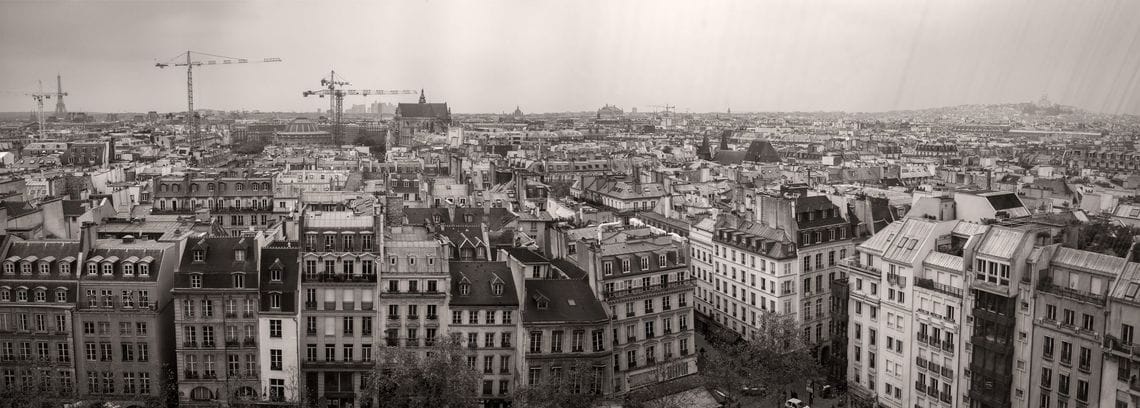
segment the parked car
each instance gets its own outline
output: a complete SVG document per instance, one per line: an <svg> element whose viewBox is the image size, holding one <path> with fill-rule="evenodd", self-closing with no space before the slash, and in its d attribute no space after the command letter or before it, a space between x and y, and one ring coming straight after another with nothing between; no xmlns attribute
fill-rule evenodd
<svg viewBox="0 0 1140 408"><path fill-rule="evenodd" d="M766 387L762 385L744 385L741 389L741 394L749 396L764 396L768 394L768 391Z"/></svg>
<svg viewBox="0 0 1140 408"><path fill-rule="evenodd" d="M811 408L807 404L797 398L789 398L785 403L784 408Z"/></svg>

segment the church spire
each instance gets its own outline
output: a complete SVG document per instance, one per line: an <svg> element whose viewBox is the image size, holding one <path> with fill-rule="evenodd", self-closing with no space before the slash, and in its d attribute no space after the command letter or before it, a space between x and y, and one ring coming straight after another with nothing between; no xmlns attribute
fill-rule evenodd
<svg viewBox="0 0 1140 408"><path fill-rule="evenodd" d="M421 87L421 94L419 99L419 103L421 104L425 104L426 102L426 98L424 92L424 91Z"/></svg>

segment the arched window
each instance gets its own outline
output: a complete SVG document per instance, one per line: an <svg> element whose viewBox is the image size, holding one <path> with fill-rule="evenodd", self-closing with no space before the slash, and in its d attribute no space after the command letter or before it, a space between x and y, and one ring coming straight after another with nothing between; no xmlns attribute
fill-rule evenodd
<svg viewBox="0 0 1140 408"><path fill-rule="evenodd" d="M66 303L67 301L67 290L65 289L57 289L55 292L55 296L56 302L61 303Z"/></svg>
<svg viewBox="0 0 1140 408"><path fill-rule="evenodd" d="M6 288L2 288L1 290L0 288L0 301L5 301L3 302L11 301L11 293L10 289Z"/></svg>
<svg viewBox="0 0 1140 408"><path fill-rule="evenodd" d="M460 294L465 296L469 294L470 292L470 284L466 282L463 282L459 284Z"/></svg>
<svg viewBox="0 0 1140 408"><path fill-rule="evenodd" d="M159 187L159 191L162 192L167 192L169 188L167 184L160 184Z"/></svg>
<svg viewBox="0 0 1140 408"><path fill-rule="evenodd" d="M172 187L172 191L177 193L181 191L181 186L178 184L173 184Z"/></svg>
<svg viewBox="0 0 1140 408"><path fill-rule="evenodd" d="M243 191L244 189L244 184L242 183L236 183L235 188L236 191Z"/></svg>
<svg viewBox="0 0 1140 408"><path fill-rule="evenodd" d="M93 262L89 262L88 265L87 270L89 275L96 275L98 272L98 267L97 263Z"/></svg>
<svg viewBox="0 0 1140 408"><path fill-rule="evenodd" d="M21 265L21 274L31 274L32 272L31 263L29 262L22 262Z"/></svg>
<svg viewBox="0 0 1140 408"><path fill-rule="evenodd" d="M496 282L492 284L492 291L494 296L501 296L503 292L504 288L504 284L501 282Z"/></svg>
<svg viewBox="0 0 1140 408"><path fill-rule="evenodd" d="M34 301L39 303L43 303L47 301L47 299L46 290L42 289L37 289L35 292L34 297Z"/></svg>
<svg viewBox="0 0 1140 408"><path fill-rule="evenodd" d="M211 400L214 398L211 391L208 388L199 386L193 389L190 396L192 400L198 400L200 401Z"/></svg>
<svg viewBox="0 0 1140 408"><path fill-rule="evenodd" d="M208 192L212 192L215 191L215 184L213 183L208 183L207 186L207 190Z"/></svg>
<svg viewBox="0 0 1140 408"><path fill-rule="evenodd" d="M200 186L199 185L195 183L196 184L191 184L189 188L190 188L190 192L197 192L200 188Z"/></svg>
<svg viewBox="0 0 1140 408"><path fill-rule="evenodd" d="M15 272L15 266L14 262L9 261L4 263L4 273L7 274L14 274Z"/></svg>
<svg viewBox="0 0 1140 408"><path fill-rule="evenodd" d="M27 290L22 288L18 288L16 292L16 300L19 302L27 302L28 299Z"/></svg>

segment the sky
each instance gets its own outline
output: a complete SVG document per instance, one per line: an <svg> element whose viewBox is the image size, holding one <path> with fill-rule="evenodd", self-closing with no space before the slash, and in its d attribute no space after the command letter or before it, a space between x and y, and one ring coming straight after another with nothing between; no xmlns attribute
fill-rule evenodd
<svg viewBox="0 0 1140 408"><path fill-rule="evenodd" d="M510 113L517 105L526 113L594 110L606 104L649 112L657 105L675 105L678 112L769 111L884 111L960 105L1035 101L1046 94L1051 101L1103 113L1140 113L1140 1L996 1L992 0L900 1L673 1L576 0L572 1L279 1L0 1L0 111L31 112L34 100L17 92L55 88L55 74L62 74L68 110L101 112L180 111L186 110L186 69L154 67L187 50L240 58L281 57L281 63L204 67L194 71L196 108L311 112L328 107L328 100L302 96L302 91L320 88L319 80L334 69L357 89L424 89L429 102L448 102L454 113ZM344 104L415 102L417 95L374 97L348 96Z"/></svg>

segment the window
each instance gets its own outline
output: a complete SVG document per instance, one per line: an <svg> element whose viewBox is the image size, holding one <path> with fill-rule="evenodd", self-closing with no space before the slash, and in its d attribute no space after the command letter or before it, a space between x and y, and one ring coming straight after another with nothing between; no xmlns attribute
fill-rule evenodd
<svg viewBox="0 0 1140 408"><path fill-rule="evenodd" d="M529 352L534 353L538 353L542 352L542 331L534 331L530 333L530 339Z"/></svg>
<svg viewBox="0 0 1140 408"><path fill-rule="evenodd" d="M282 371L282 350L278 349L270 349L270 356L271 360L270 369L276 371Z"/></svg>
<svg viewBox="0 0 1140 408"><path fill-rule="evenodd" d="M269 322L269 329L270 337L275 338L282 338L282 327L281 323L282 323L280 319L271 319Z"/></svg>
<svg viewBox="0 0 1140 408"><path fill-rule="evenodd" d="M190 276L191 280L191 288L201 288L202 286L202 275L200 274L193 274Z"/></svg>

